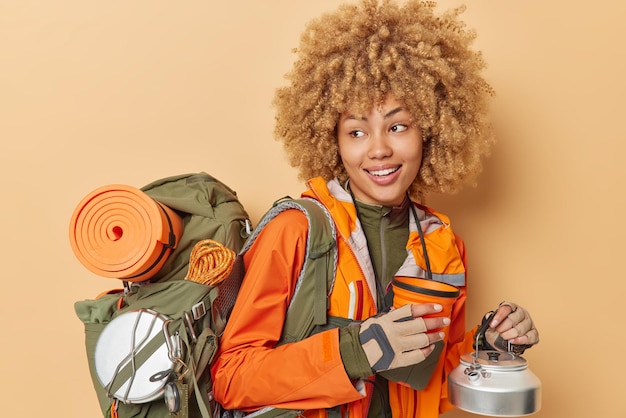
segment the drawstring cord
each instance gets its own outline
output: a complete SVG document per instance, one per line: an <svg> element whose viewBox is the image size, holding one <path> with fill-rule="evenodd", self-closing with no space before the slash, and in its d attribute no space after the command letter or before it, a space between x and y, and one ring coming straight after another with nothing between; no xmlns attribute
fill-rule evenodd
<svg viewBox="0 0 626 418"><path fill-rule="evenodd" d="M423 252L426 268L426 273L427 279L432 280L432 272L430 264L429 256L428 255L425 241L424 234L422 230L420 222L413 204L410 200L410 198L407 193L407 197L409 198L410 205L417 227L420 240L422 246Z"/></svg>

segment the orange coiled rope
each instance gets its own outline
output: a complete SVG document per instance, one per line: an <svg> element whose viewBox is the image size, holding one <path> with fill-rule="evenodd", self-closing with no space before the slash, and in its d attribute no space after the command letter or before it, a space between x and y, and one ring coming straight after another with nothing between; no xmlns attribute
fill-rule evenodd
<svg viewBox="0 0 626 418"><path fill-rule="evenodd" d="M185 279L213 286L217 285L225 279L231 272L235 261L236 253L232 250L226 247L217 241L207 239L197 242L191 251L187 277L186 275Z"/></svg>

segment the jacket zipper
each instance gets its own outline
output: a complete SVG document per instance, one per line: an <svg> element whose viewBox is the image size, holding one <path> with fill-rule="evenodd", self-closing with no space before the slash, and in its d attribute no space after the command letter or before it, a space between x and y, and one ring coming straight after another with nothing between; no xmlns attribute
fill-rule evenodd
<svg viewBox="0 0 626 418"><path fill-rule="evenodd" d="M380 271L383 276L387 273L387 253L385 245L385 235L386 228L390 222L389 217L389 212L381 217L381 220L379 230L379 234L381 253L381 267ZM389 308L386 304L385 297L385 292L386 288L383 285L383 277L377 277L376 284L380 290L376 292L380 300L380 305L382 306L383 310L387 310ZM379 276L378 274L375 276Z"/></svg>

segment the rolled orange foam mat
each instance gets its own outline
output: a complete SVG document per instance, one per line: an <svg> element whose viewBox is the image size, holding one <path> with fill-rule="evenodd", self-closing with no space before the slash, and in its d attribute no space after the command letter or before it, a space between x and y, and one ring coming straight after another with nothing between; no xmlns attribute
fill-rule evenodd
<svg viewBox="0 0 626 418"><path fill-rule="evenodd" d="M181 218L171 209L153 199L144 192L131 186L115 184L98 188L87 195L77 206L71 218L69 235L73 251L78 259L87 269L100 276L120 279L133 282L144 281L154 276L162 267L169 255L178 243L183 232L183 223Z"/></svg>

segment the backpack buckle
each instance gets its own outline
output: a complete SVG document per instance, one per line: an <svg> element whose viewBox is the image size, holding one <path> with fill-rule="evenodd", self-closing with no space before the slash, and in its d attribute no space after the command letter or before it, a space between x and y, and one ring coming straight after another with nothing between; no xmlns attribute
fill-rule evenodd
<svg viewBox="0 0 626 418"><path fill-rule="evenodd" d="M194 305L193 305L191 309L194 321L195 320L197 320L203 317L206 313L206 309L204 301L201 301Z"/></svg>

